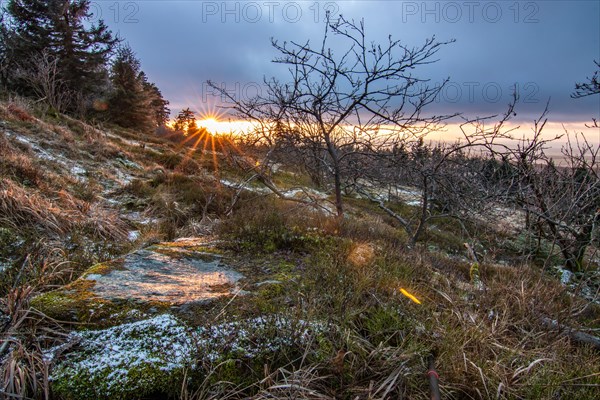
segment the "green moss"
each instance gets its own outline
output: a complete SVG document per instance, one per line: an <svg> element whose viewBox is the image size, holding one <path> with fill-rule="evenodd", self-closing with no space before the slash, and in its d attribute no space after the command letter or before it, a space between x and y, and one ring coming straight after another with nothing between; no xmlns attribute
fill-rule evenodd
<svg viewBox="0 0 600 400"><path fill-rule="evenodd" d="M106 330L83 332L77 334L79 345L75 350L65 355L52 371L52 391L58 397L66 400L77 399L101 399L115 400L137 398L159 398L176 397L179 393L188 370L195 357L195 352L192 339L185 326L171 316L163 315L150 320L115 327Z"/></svg>
<svg viewBox="0 0 600 400"><path fill-rule="evenodd" d="M109 300L96 296L93 291L95 281L81 278L58 290L44 293L34 297L31 301L31 306L48 316L60 321L84 322L91 327L106 327L116 325L140 316L151 309L160 312L169 309L171 304L157 301L141 303L128 300ZM95 273L106 272L106 264L97 264ZM86 275L93 273L88 271Z"/></svg>
<svg viewBox="0 0 600 400"><path fill-rule="evenodd" d="M89 322L90 318L98 309L102 309L107 302L106 300L95 298L91 290L95 284L93 280L79 279L62 289L55 291L44 293L33 298L31 302L31 305L45 314L55 319L65 321Z"/></svg>
<svg viewBox="0 0 600 400"><path fill-rule="evenodd" d="M101 399L114 400L137 399L146 397L159 398L176 398L180 391L184 377L184 369L179 369L173 372L167 373L157 366L149 364L128 371L127 376L128 385L120 385L117 390L110 388L112 370L106 369L100 374L89 374L89 371L77 371L70 369L58 371L65 376L52 384L54 394L65 400Z"/></svg>
<svg viewBox="0 0 600 400"><path fill-rule="evenodd" d="M284 305L283 299L286 294L286 289L283 284L264 284L258 289L252 299L253 306L260 314L267 314L280 312L283 308L287 308Z"/></svg>
<svg viewBox="0 0 600 400"><path fill-rule="evenodd" d="M74 320L74 312L76 315L77 301L64 292L60 291L61 292L52 292L44 293L33 298L30 303L33 308L38 310L52 318L62 321L70 321Z"/></svg>
<svg viewBox="0 0 600 400"><path fill-rule="evenodd" d="M124 269L123 264L123 260L115 260L103 263L99 263L89 268L83 275L84 278L92 274L106 275L107 274L114 270L120 270Z"/></svg>
<svg viewBox="0 0 600 400"><path fill-rule="evenodd" d="M259 370L254 371L252 367L251 363L243 363L238 359L232 358L230 359L219 360L216 367L212 373L210 379L211 383L224 382L228 382L241 387L248 387L254 382L259 375Z"/></svg>

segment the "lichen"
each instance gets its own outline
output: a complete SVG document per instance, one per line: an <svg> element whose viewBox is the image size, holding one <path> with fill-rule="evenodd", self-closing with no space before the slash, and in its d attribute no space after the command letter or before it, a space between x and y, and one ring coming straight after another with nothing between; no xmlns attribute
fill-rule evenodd
<svg viewBox="0 0 600 400"><path fill-rule="evenodd" d="M158 244L151 247L152 249L163 248L175 248L186 251L191 253L195 252L200 253L205 253L216 255L222 255L223 251L215 247L214 248L214 243L209 242L203 239L195 238L185 238L172 242L162 242Z"/></svg>

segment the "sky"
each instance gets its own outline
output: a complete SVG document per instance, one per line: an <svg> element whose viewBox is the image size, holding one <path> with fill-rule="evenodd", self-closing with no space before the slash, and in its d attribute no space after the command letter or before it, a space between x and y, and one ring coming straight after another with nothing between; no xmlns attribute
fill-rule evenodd
<svg viewBox="0 0 600 400"><path fill-rule="evenodd" d="M415 75L429 79L432 86L449 77L450 82L429 109L432 114L461 112L466 117L484 116L502 113L510 100L513 86L517 88L520 96L516 121L530 121L541 113L550 100L550 119L557 123L582 123L600 117L600 95L577 99L570 98L575 82L582 82L592 75L596 67L593 61L600 60L600 1L277 1L178 1L158 0L134 1L94 0L92 5L93 18L101 18L134 49L150 79L157 84L171 104L172 114L188 106L202 115L225 112L219 107L228 105L205 84L208 79L220 84L237 98L248 98L263 90L263 78L276 77L285 80L288 75L286 67L270 62L278 53L271 45L270 38L290 41L320 43L324 30L325 11L351 19L364 20L368 40L381 43L389 35L409 46L417 46L433 35L440 41L456 40L442 48L436 56L437 62L415 71Z"/></svg>

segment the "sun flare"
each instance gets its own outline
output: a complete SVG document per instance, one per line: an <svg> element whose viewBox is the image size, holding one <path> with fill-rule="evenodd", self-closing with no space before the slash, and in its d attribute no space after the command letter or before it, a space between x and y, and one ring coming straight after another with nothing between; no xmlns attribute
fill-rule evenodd
<svg viewBox="0 0 600 400"><path fill-rule="evenodd" d="M205 128L208 132L212 134L216 134L221 133L220 130L221 129L219 125L220 125L219 121L215 118L213 117L208 117L198 121L197 122L198 127Z"/></svg>
<svg viewBox="0 0 600 400"><path fill-rule="evenodd" d="M241 121L229 120L228 121L220 120L214 116L207 116L197 121L198 127L202 127L206 129L210 134L217 135L227 134L240 135L248 132L254 127L250 122L239 120Z"/></svg>

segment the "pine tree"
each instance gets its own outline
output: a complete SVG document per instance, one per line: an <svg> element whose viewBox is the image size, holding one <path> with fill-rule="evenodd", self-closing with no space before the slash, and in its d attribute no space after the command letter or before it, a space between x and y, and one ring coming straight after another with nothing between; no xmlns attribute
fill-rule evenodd
<svg viewBox="0 0 600 400"><path fill-rule="evenodd" d="M127 128L150 129L154 124L154 115L149 111L150 107L151 99L145 91L143 77L139 60L135 56L133 50L127 46L123 46L117 50L117 55L112 65L110 78L112 86L111 94L108 102L109 106L109 114L112 122Z"/></svg>
<svg viewBox="0 0 600 400"><path fill-rule="evenodd" d="M7 46L7 41L10 35L10 31L4 22L5 16L3 13L0 17L0 85L5 86L7 79L9 56L9 50Z"/></svg>
<svg viewBox="0 0 600 400"><path fill-rule="evenodd" d="M176 131L180 131L187 135L194 132L198 130L198 129L194 112L187 108L182 110L181 110L177 116L175 121L174 128Z"/></svg>
<svg viewBox="0 0 600 400"><path fill-rule="evenodd" d="M143 71L139 74L146 95L150 98L150 107L152 114L153 112L154 124L158 127L163 125L169 120L170 110L168 107L169 101L163 98L162 94L158 87L153 83L148 81L147 77Z"/></svg>
<svg viewBox="0 0 600 400"><path fill-rule="evenodd" d="M84 27L84 21L90 17L89 6L89 0L78 0L72 1L56 0L49 2L55 6L53 13L53 39L56 44L56 50L65 82L74 91L79 91L83 93L96 94L102 91L107 79L107 71L106 67L110 54L118 41L112 34L102 20L88 28Z"/></svg>
<svg viewBox="0 0 600 400"><path fill-rule="evenodd" d="M165 100L157 86L153 83L149 82L146 75L141 69L141 65L130 46L123 46L118 49L116 57L112 64L110 78L112 87L109 102L109 113L111 121L125 127L139 129L152 129L164 124L168 118L170 111L167 107L169 102Z"/></svg>
<svg viewBox="0 0 600 400"><path fill-rule="evenodd" d="M39 1L10 0L6 9L7 13L4 17L2 23L3 55L4 73L2 77L4 84L9 88L25 95L33 95L33 90L16 73L29 65L29 61L33 55L41 54L46 49L51 49L51 34L50 21L47 10L47 2Z"/></svg>
<svg viewBox="0 0 600 400"><path fill-rule="evenodd" d="M57 60L60 73L60 79L71 93L77 93L84 98L90 98L98 95L106 87L108 58L119 39L114 38L103 21L90 25L84 23L90 16L89 8L90 0L10 0L7 8L9 20L3 24L10 33L6 39L6 44L10 58L11 70L24 70L30 66L32 57L39 56L42 52ZM16 75L7 77L6 81L12 89L27 95L31 94L31 89Z"/></svg>

